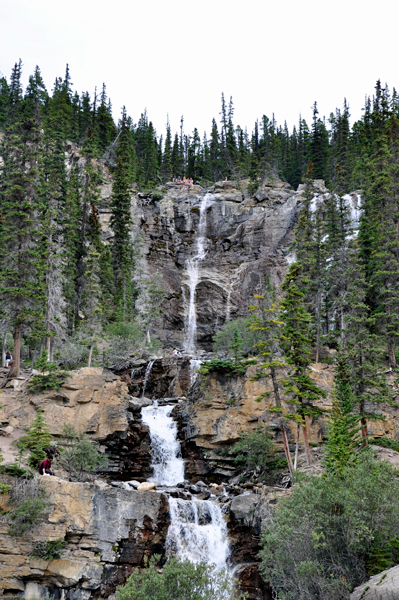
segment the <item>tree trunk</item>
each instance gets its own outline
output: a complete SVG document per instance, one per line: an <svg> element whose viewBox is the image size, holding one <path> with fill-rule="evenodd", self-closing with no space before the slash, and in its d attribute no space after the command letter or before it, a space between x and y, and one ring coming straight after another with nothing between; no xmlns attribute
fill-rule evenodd
<svg viewBox="0 0 399 600"><path fill-rule="evenodd" d="M388 340L388 348L389 360L389 364L390 368L395 369L397 365L396 364L395 347L393 342L390 338L390 340Z"/></svg>
<svg viewBox="0 0 399 600"><path fill-rule="evenodd" d="M293 468L292 461L289 449L287 437L285 428L285 424L281 421L281 429L283 440L285 453L290 472L291 478L293 477ZM274 366L270 367L272 381L273 385L274 394L277 406L281 407L281 401L279 393L278 383L276 374L276 370Z"/></svg>
<svg viewBox="0 0 399 600"><path fill-rule="evenodd" d="M297 428L297 433L295 450L294 465L294 471L296 471L297 467L298 452L299 446L299 436L300 428L298 423Z"/></svg>
<svg viewBox="0 0 399 600"><path fill-rule="evenodd" d="M312 460L310 450L308 439L308 433L307 428L306 419L304 416L305 421L303 425L302 425L304 437L305 454L306 454L307 461L309 465L312 464Z"/></svg>
<svg viewBox="0 0 399 600"><path fill-rule="evenodd" d="M291 479L293 478L293 467L290 453L288 443L285 427L285 424L281 422L281 429L283 440L285 453L287 460L290 473Z"/></svg>
<svg viewBox="0 0 399 600"><path fill-rule="evenodd" d="M7 336L7 332L5 332L3 336L2 353L2 366L5 367L5 360L6 352Z"/></svg>
<svg viewBox="0 0 399 600"><path fill-rule="evenodd" d="M321 318L321 291L319 288L317 295L317 322L316 343L316 358L315 362L318 363L320 362L320 338L321 322L320 324Z"/></svg>
<svg viewBox="0 0 399 600"><path fill-rule="evenodd" d="M92 343L90 347L88 361L88 367L92 366L91 365L92 356L94 345L94 343Z"/></svg>
<svg viewBox="0 0 399 600"><path fill-rule="evenodd" d="M14 339L13 360L10 372L10 377L18 377L20 374L20 363L21 349L22 327L22 323L16 323L14 331Z"/></svg>

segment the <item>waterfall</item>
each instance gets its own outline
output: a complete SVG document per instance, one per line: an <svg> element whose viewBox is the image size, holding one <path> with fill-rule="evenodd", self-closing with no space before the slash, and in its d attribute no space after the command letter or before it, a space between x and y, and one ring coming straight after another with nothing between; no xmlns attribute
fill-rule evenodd
<svg viewBox="0 0 399 600"><path fill-rule="evenodd" d="M185 500L169 497L170 516L171 520L166 539L166 549L167 555L189 560L195 563L204 562L215 565L217 569L226 568L229 555L229 547L227 527L223 514L221 506L210 500ZM150 429L152 456L153 480L164 486L173 486L180 482L184 481L184 463L181 455L180 444L177 437L177 426L171 415L173 405L158 406L156 400L153 405L142 409L142 420Z"/></svg>
<svg viewBox="0 0 399 600"><path fill-rule="evenodd" d="M200 208L200 216L196 244L196 255L186 260L186 270L188 278L188 285L190 293L186 338L185 343L185 351L189 354L195 354L195 346L197 327L196 317L195 296L196 289L199 279L199 275L200 265L206 256L205 247L206 209L213 203L213 199L210 194L206 194L201 201Z"/></svg>
<svg viewBox="0 0 399 600"><path fill-rule="evenodd" d="M198 371L200 367L201 361L194 359L190 359L190 365L189 369L190 379L190 386L191 388L194 384L196 380L198 375Z"/></svg>
<svg viewBox="0 0 399 600"><path fill-rule="evenodd" d="M148 363L145 373L143 385L142 397L144 397L147 383L148 379L152 369L153 365L155 361L153 360Z"/></svg>
<svg viewBox="0 0 399 600"><path fill-rule="evenodd" d="M169 498L171 522L166 539L166 551L168 555L174 555L183 560L187 559L194 563L203 562L215 565L217 569L226 568L229 555L229 546L227 528L220 506L212 501L185 500L173 498Z"/></svg>
<svg viewBox="0 0 399 600"><path fill-rule="evenodd" d="M231 283L230 283L228 292L227 296L226 307L226 316L225 320L226 324L230 319L231 303Z"/></svg>
<svg viewBox="0 0 399 600"><path fill-rule="evenodd" d="M142 422L149 426L150 432L152 455L152 461L151 465L155 474L151 479L162 485L171 486L175 485L180 482L184 481L184 463L181 455L180 444L177 438L177 426L170 414L173 409L173 405L158 406L156 402L151 406L142 409Z"/></svg>

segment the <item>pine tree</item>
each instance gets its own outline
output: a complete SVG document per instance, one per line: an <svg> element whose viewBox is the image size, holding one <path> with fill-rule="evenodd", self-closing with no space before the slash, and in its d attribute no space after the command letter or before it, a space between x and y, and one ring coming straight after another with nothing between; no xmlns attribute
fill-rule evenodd
<svg viewBox="0 0 399 600"><path fill-rule="evenodd" d="M273 392L276 406L273 410L281 415L280 424L285 453L291 476L294 470L289 449L286 429L284 421L280 392L280 382L278 378L278 373L280 369L288 366L282 356L280 346L282 321L281 320L279 307L276 301L276 292L274 287L267 276L265 287L264 294L254 296L256 304L250 306L249 309L253 316L250 329L256 331L261 332L261 341L257 343L255 347L263 358L261 366L262 372L272 379ZM261 377L258 374L255 378Z"/></svg>
<svg viewBox="0 0 399 600"><path fill-rule="evenodd" d="M355 397L351 385L351 379L348 366L345 355L341 352L338 356L336 362L334 382L335 386L331 418L328 424L328 435L326 447L326 451L325 464L328 471L332 471L340 475L349 463L355 464L356 461L355 450L359 444L358 435L360 429L359 424L359 415L353 414L355 402Z"/></svg>
<svg viewBox="0 0 399 600"><path fill-rule="evenodd" d="M164 153L163 152L162 162L161 177L163 182L171 181L172 175L172 139L169 118L167 120L166 133Z"/></svg>
<svg viewBox="0 0 399 600"><path fill-rule="evenodd" d="M35 327L42 323L45 298L44 292L43 273L44 269L43 258L39 252L41 234L38 219L38 212L40 204L38 191L39 181L39 163L42 142L41 135L41 126L38 118L21 120L13 123L6 131L3 142L0 192L2 212L0 242L2 253L8 258L2 262L0 276L0 292L3 306L7 306L7 311L14 329L14 361L10 371L13 376L19 375L22 337L23 332L28 327Z"/></svg>
<svg viewBox="0 0 399 600"><path fill-rule="evenodd" d="M306 416L315 416L320 413L312 403L325 394L313 381L309 375L309 367L311 360L311 344L308 333L311 316L306 310L304 306L305 293L301 289L302 285L301 278L301 263L293 263L290 268L282 287L284 298L281 305L283 325L282 347L285 353L286 360L292 371L285 385L286 390L294 395L291 402L297 406L297 422L302 425L306 452L308 461L311 462L310 449L309 450Z"/></svg>
<svg viewBox="0 0 399 600"><path fill-rule="evenodd" d="M111 223L114 234L112 245L112 254L113 260L115 288L117 291L117 303L123 319L125 319L129 313L129 301L131 302L132 291L131 288L131 275L133 267L133 259L132 246L130 237L131 219L130 211L131 205L129 182L129 165L124 146L118 148L117 164L114 176L113 191L111 205L112 210Z"/></svg>
<svg viewBox="0 0 399 600"><path fill-rule="evenodd" d="M29 450L29 463L32 468L37 468L41 462L45 459L47 455L46 450L54 439L49 430L49 427L45 420L43 410L39 407L35 418L31 424L26 430L26 434L19 439L18 444L22 448Z"/></svg>

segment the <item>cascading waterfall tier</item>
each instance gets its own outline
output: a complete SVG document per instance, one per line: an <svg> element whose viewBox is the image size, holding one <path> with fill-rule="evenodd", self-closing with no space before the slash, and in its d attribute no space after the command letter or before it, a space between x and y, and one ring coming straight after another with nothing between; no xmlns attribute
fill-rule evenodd
<svg viewBox="0 0 399 600"><path fill-rule="evenodd" d="M226 568L229 555L229 546L227 528L221 506L210 500L185 500L169 497L171 523L169 527L166 542L167 555L189 560L195 563L204 562L215 565L217 569ZM155 401L153 405L142 409L142 422L149 426L152 452L152 467L155 475L150 479L164 486L173 486L180 482L184 481L184 464L181 454L181 450L177 435L177 426L171 415L174 405L167 405L161 406Z"/></svg>
<svg viewBox="0 0 399 600"><path fill-rule="evenodd" d="M145 373L143 385L142 397L146 396L145 395L146 387L148 380L150 374L154 363L155 361L153 360L148 363Z"/></svg>
<svg viewBox="0 0 399 600"><path fill-rule="evenodd" d="M188 354L195 355L195 347L197 328L195 297L196 289L199 279L200 266L206 255L205 243L206 217L206 210L214 201L213 196L207 193L202 199L200 205L200 216L196 244L196 255L188 259L186 263L186 270L188 278L188 285L190 294L189 299L189 304L185 345L184 343L185 350Z"/></svg>
<svg viewBox="0 0 399 600"><path fill-rule="evenodd" d="M217 569L226 568L229 552L227 526L220 506L212 501L204 501L194 500L190 501L174 498L169 499L171 522L168 531L166 542L166 551L168 555L173 555L183 560L189 560L195 563L204 562L215 565Z"/></svg>
<svg viewBox="0 0 399 600"><path fill-rule="evenodd" d="M150 434L152 454L152 466L154 474L150 480L155 481L162 485L171 486L175 485L180 482L184 481L184 462L181 456L181 451L180 444L177 438L177 426L171 415L173 409L173 405L158 406L157 401L151 406L142 409L142 421L150 428Z"/></svg>

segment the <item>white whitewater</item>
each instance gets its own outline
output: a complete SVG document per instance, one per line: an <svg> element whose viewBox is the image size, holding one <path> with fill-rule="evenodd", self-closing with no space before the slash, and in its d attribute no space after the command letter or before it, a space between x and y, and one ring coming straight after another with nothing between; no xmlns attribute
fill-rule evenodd
<svg viewBox="0 0 399 600"><path fill-rule="evenodd" d="M196 359L191 358L190 361L189 374L190 372L190 386L191 388L194 384L198 376L198 372L201 364L201 361Z"/></svg>
<svg viewBox="0 0 399 600"><path fill-rule="evenodd" d="M155 361L153 360L149 362L146 369L145 374L143 385L142 397L144 397L145 393L146 387L148 380L150 374L154 363Z"/></svg>
<svg viewBox="0 0 399 600"><path fill-rule="evenodd" d="M177 438L177 426L170 414L173 409L173 405L158 406L156 402L151 406L142 408L142 421L150 428L150 434L152 454L152 466L154 474L150 480L155 481L162 485L173 486L180 482L184 481L184 462L181 456L181 451L180 444Z"/></svg>
<svg viewBox="0 0 399 600"><path fill-rule="evenodd" d="M185 345L185 351L189 354L195 355L195 346L197 327L195 300L196 289L199 279L200 266L206 255L205 247L206 213L206 209L214 202L213 197L209 194L205 194L200 203L200 216L196 244L196 255L188 259L186 263L186 270L188 278L188 285L190 293L187 325Z"/></svg>
<svg viewBox="0 0 399 600"><path fill-rule="evenodd" d="M229 555L229 547L227 525L223 515L221 506L209 500L185 500L169 497L171 523L169 527L166 542L166 551L168 556L176 556L181 559L187 559L195 563L204 562L215 565L217 569L226 568ZM180 445L177 435L177 426L171 415L173 405L158 406L156 400L153 405L142 409L142 421L149 427L151 440L153 476L149 481L153 480L164 486L173 486L184 480L184 463L182 458Z"/></svg>
<svg viewBox="0 0 399 600"><path fill-rule="evenodd" d="M200 501L196 500L190 501L173 498L169 498L171 522L168 531L166 542L166 554L176 556L183 560L187 559L194 563L204 562L215 565L218 570L226 568L229 555L229 547L227 525L224 519L221 508L218 504L208 501Z"/></svg>

